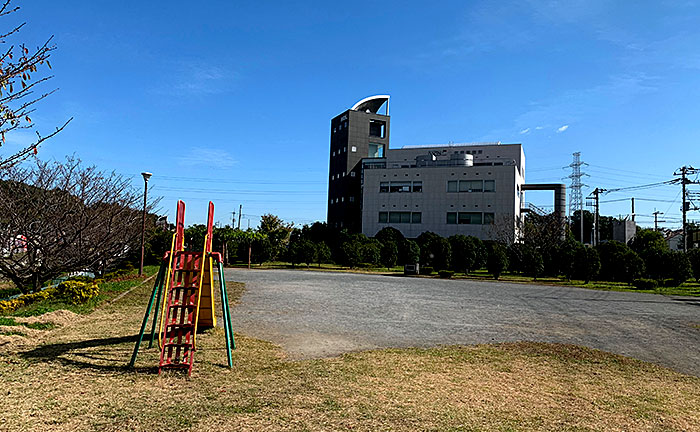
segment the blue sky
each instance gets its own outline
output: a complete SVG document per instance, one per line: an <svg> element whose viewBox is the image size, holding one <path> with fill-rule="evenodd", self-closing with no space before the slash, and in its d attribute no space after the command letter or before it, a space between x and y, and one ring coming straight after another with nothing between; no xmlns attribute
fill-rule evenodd
<svg viewBox="0 0 700 432"><path fill-rule="evenodd" d="M218 221L226 224L243 203L243 226L256 224L258 215L270 212L300 224L325 219L330 118L371 94L391 94L391 146L483 141L520 142L525 148L528 182L559 182L571 172L560 168L569 164L574 151L582 151L588 185L610 189L668 180L680 165L700 165L700 6L695 1L575 1L335 2L192 2L20 1L21 12L2 19L3 28L24 20L28 24L16 39L35 45L54 34L57 49L51 59L55 78L48 84L61 90L40 104L33 120L43 134L72 116L73 122L40 150L40 157L60 157L73 153L101 168L131 175L152 171L151 192L163 196L162 211L173 217L176 198L181 197L188 203L187 223L203 223L208 199L215 201ZM615 216L629 213L629 201L605 202L637 197L637 214L649 215L656 209L665 212L669 227L680 226L680 186L668 186L633 192L610 193L603 198L602 213ZM29 138L28 134L13 135L2 150L6 154ZM527 199L544 206L551 203L549 195L533 193ZM639 216L641 224L650 224L653 219Z"/></svg>

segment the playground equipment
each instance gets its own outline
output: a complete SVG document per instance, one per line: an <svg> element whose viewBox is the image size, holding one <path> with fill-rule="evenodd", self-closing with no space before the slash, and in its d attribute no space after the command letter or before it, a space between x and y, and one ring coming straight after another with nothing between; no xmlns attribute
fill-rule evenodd
<svg viewBox="0 0 700 432"><path fill-rule="evenodd" d="M206 234L202 251L184 251L184 221L185 205L183 201L178 201L176 221L176 231L173 237L170 250L164 257L158 272L129 366L133 368L154 303L155 304L149 345L150 349L157 334L160 351L159 374L164 369L186 369L191 374L196 346L196 336L197 330L216 326L214 299L214 270L215 263L218 272L221 302L225 333L228 366L233 367L231 350L236 348L231 322L223 268L223 262L219 253L211 251L212 242L214 203L209 202Z"/></svg>

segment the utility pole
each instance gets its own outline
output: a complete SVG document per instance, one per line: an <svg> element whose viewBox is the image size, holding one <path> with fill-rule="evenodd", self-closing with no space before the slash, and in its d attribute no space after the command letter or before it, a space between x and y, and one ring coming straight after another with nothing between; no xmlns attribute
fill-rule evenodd
<svg viewBox="0 0 700 432"><path fill-rule="evenodd" d="M571 178L571 184L570 186L571 192L569 204L569 216L572 217L577 209L580 214L580 239L581 243L584 243L583 235L584 229L584 202L582 193L582 189L585 185L581 182L581 178L588 175L588 174L581 172L581 166L588 165L580 160L581 153L576 151L573 155L573 162L568 167L572 168L572 173L567 178Z"/></svg>
<svg viewBox="0 0 700 432"><path fill-rule="evenodd" d="M599 215L599 208L600 204L599 199L599 195L607 191L606 189L597 188L590 193L594 198L594 206L595 210L594 219L594 233L593 246L599 245L600 241Z"/></svg>
<svg viewBox="0 0 700 432"><path fill-rule="evenodd" d="M240 230L241 226L242 207L242 204L239 205L238 222L238 230Z"/></svg>
<svg viewBox="0 0 700 432"><path fill-rule="evenodd" d="M635 221L635 198L631 198L631 220L634 221Z"/></svg>
<svg viewBox="0 0 700 432"><path fill-rule="evenodd" d="M697 169L691 166L684 166L674 172L674 176L681 176L682 192L682 228L683 250L687 252L687 212L689 209L689 204L687 201L687 197L686 184L696 184L700 182L696 181L691 181L687 179L687 175L700 173L700 169Z"/></svg>
<svg viewBox="0 0 700 432"><path fill-rule="evenodd" d="M664 213L659 211L654 211L656 212L652 213L654 216L654 226L655 226L654 230L657 231L658 231L658 223L661 222L666 222L662 220L660 222L658 219L658 215L659 215Z"/></svg>
<svg viewBox="0 0 700 432"><path fill-rule="evenodd" d="M232 228L235 227L235 218L236 212L234 211L231 212L232 216Z"/></svg>
<svg viewBox="0 0 700 432"><path fill-rule="evenodd" d="M146 223L147 203L148 181L152 175L150 172L141 172L144 180L144 196L142 217L141 248L141 255L139 271L138 275L141 276L143 275L144 260L145 242L145 227Z"/></svg>

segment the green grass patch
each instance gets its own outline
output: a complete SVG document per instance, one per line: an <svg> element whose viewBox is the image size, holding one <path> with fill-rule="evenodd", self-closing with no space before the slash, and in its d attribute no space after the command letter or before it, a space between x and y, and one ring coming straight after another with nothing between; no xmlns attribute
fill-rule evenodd
<svg viewBox="0 0 700 432"><path fill-rule="evenodd" d="M41 322L27 323L17 322L14 318L8 317L0 317L0 326L21 326L32 329L39 330L47 330L55 328L55 324L51 323L39 323Z"/></svg>
<svg viewBox="0 0 700 432"><path fill-rule="evenodd" d="M25 333L18 330L11 330L4 332L0 332L1 335L8 336L15 335L25 337L26 335Z"/></svg>

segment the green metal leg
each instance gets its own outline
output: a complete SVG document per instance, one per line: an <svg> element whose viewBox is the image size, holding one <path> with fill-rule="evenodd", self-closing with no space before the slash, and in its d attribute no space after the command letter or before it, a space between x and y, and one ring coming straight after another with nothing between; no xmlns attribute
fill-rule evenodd
<svg viewBox="0 0 700 432"><path fill-rule="evenodd" d="M226 302L226 322L229 328L229 333L232 347L235 351L236 347L230 312L227 290L226 291L225 279L223 269L223 263L221 266L221 277L223 289L224 294Z"/></svg>
<svg viewBox="0 0 700 432"><path fill-rule="evenodd" d="M151 334L149 343L148 348L152 348L157 326L161 303L161 297L163 294L163 289L165 285L165 279L167 272L167 265L165 260L161 265L159 272L160 284L158 285L158 289L156 301L156 307L152 324Z"/></svg>
<svg viewBox="0 0 700 432"><path fill-rule="evenodd" d="M218 263L219 279L221 294L222 309L225 331L226 342L228 363L229 367L233 367L231 348L235 349L235 342L230 317L230 313L226 289L223 267L223 263Z"/></svg>
<svg viewBox="0 0 700 432"><path fill-rule="evenodd" d="M136 343L134 349L129 365L129 367L133 367L136 359L148 320L153 304L154 300L159 289L160 284L162 277L162 270L165 268L162 265L155 282L147 309L143 319L138 338Z"/></svg>

